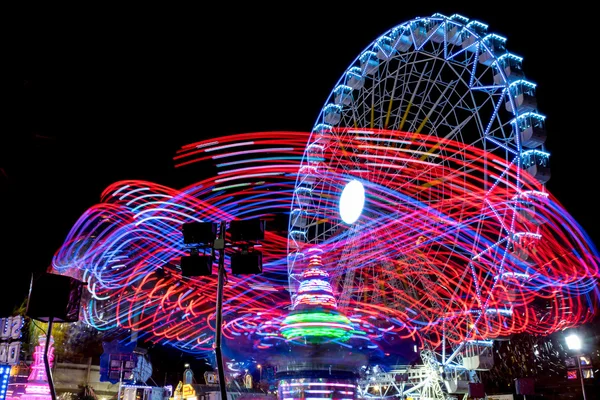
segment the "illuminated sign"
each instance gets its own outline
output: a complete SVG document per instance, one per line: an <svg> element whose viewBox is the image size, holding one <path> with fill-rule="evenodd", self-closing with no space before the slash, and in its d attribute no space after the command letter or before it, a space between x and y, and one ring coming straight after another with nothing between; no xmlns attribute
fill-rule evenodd
<svg viewBox="0 0 600 400"><path fill-rule="evenodd" d="M247 373L244 377L244 384L245 388L250 389L252 389L253 384L253 380L251 375Z"/></svg>
<svg viewBox="0 0 600 400"><path fill-rule="evenodd" d="M185 398L194 397L196 394L195 390L191 384L184 384L182 388L182 396Z"/></svg>
<svg viewBox="0 0 600 400"><path fill-rule="evenodd" d="M582 375L584 379L593 379L594 377L594 372L592 368L585 368L587 369L582 369Z"/></svg>
<svg viewBox="0 0 600 400"><path fill-rule="evenodd" d="M572 379L578 379L580 373L582 379L594 379L594 374L591 357L587 355L580 355L575 357L567 357L565 360L565 364L567 368L567 378L571 380Z"/></svg>
<svg viewBox="0 0 600 400"><path fill-rule="evenodd" d="M121 343L116 339L104 342L102 344L104 351L100 357L100 382L110 382L114 384L118 382L130 383L135 380L134 372L137 362L137 355L133 353L136 344L135 342Z"/></svg>
<svg viewBox="0 0 600 400"><path fill-rule="evenodd" d="M21 345L21 340L22 335L21 331L24 324L24 318L20 315L4 318L0 318L0 364L17 365L19 360Z"/></svg>
<svg viewBox="0 0 600 400"><path fill-rule="evenodd" d="M205 383L208 384L218 384L218 377L216 373L211 371L205 371L204 374Z"/></svg>
<svg viewBox="0 0 600 400"><path fill-rule="evenodd" d="M11 368L10 366L1 366L0 364L0 400L4 400L6 397L6 393L8 385L8 381Z"/></svg>
<svg viewBox="0 0 600 400"><path fill-rule="evenodd" d="M586 355L581 355L583 356L579 356L579 362L582 367L591 366L591 357Z"/></svg>
<svg viewBox="0 0 600 400"><path fill-rule="evenodd" d="M170 397L170 400L197 400L198 398L195 390L192 384L185 384L180 381L173 394L173 397Z"/></svg>

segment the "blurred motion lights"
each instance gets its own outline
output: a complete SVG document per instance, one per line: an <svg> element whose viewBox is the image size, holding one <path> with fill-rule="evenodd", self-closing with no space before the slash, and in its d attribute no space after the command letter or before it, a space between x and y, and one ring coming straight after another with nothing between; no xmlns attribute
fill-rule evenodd
<svg viewBox="0 0 600 400"><path fill-rule="evenodd" d="M105 189L99 202L80 217L53 258L53 271L67 275L85 273L87 294L81 318L102 331L116 327L146 331L155 341L172 344L199 355L213 352L214 324L205 324L215 315L213 292L204 289L218 283L215 275L186 280L185 285L173 263L193 247L201 254L223 249L225 268L234 270L227 283L227 323L223 325L223 335L228 344L237 344L240 337L251 337L257 347L239 350L272 349L283 340L297 344L305 333L316 341L341 341L316 328L324 321L337 329L339 316L316 309L336 309L345 315L385 351L396 354L396 341L409 336L429 347L439 346L450 317L455 335L451 337L452 345L466 340L487 340L519 333L551 333L580 325L598 313L599 252L582 229L551 193L546 193L538 180L519 169L518 163L503 163L502 159L472 146L407 131L365 131L360 135L387 135L392 143L413 143L399 151L395 147L369 146L364 157L365 177L384 156L403 157L402 174L371 175L368 187L361 175L349 179L350 164L341 164L329 192L317 198L314 190L294 188L308 133L286 132L262 132L227 136L190 144L176 158L180 165L218 161L218 174L180 189L137 180L119 181ZM266 230L259 247L250 242L231 242L231 230L218 246L181 244L182 222L225 221L260 218L272 221L273 215L290 214L289 236ZM320 265L307 235L340 219L339 199L345 186L342 203L351 200L349 180L359 180L369 192L361 217L365 223L350 241L345 235L322 245L328 261ZM238 274L231 256L246 249L262 252L262 261L269 271L254 275ZM479 176L492 165L505 167L492 189L480 186ZM360 138L322 133L324 140L344 140L339 145L349 149L366 143ZM435 152L441 146L448 152L437 156L439 163L428 164L427 179L423 179L423 153ZM353 337L343 344L352 345L359 335L348 325L339 332ZM317 200L323 203L322 212L311 215L306 205ZM299 316L288 319L290 302L296 303ZM292 254L285 247L296 240L298 251ZM518 176L521 187L514 186L508 178ZM272 157L273 147L289 149ZM477 230L482 217L489 230ZM551 298L555 300L538 306L538 299ZM240 150L248 154L248 159L237 160ZM297 273L290 284L289 272ZM362 285L352 284L362 278Z"/></svg>

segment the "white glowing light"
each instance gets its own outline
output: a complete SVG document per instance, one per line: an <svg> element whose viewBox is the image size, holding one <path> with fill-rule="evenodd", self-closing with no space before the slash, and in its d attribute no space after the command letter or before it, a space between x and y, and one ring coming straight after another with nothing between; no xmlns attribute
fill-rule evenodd
<svg viewBox="0 0 600 400"><path fill-rule="evenodd" d="M362 183L356 180L351 180L344 188L340 197L339 206L339 210L340 216L345 223L350 224L354 223L360 216L363 209L365 198L365 192Z"/></svg>
<svg viewBox="0 0 600 400"><path fill-rule="evenodd" d="M576 334L572 334L567 337L566 336L566 341L567 347L571 350L580 350L581 348L581 340Z"/></svg>

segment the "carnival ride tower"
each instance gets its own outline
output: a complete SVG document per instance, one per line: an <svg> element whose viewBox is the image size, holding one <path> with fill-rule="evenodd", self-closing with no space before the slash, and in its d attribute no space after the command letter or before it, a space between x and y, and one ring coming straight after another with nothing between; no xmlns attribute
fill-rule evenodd
<svg viewBox="0 0 600 400"><path fill-rule="evenodd" d="M317 398L340 399L352 399L356 397L358 369L366 360L365 355L353 351L344 344L362 333L355 329L350 319L337 309L337 302L327 273L323 265L323 250L318 247L314 247L308 250L308 264L301 276L298 291L293 299L292 309L281 325L280 332L290 345L289 352L283 359L276 376L279 381L278 399Z"/></svg>
<svg viewBox="0 0 600 400"><path fill-rule="evenodd" d="M33 360L25 389L25 393L21 396L21 400L51 400L52 398L51 392L44 364L44 350L47 338L46 335L40 335L38 344L35 348L33 356ZM54 349L53 344L54 340L51 336L47 355L49 364L51 367L54 359Z"/></svg>

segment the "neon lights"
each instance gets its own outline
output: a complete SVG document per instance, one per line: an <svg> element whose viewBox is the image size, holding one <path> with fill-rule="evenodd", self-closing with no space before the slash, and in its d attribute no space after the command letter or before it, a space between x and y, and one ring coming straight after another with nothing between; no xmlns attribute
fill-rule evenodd
<svg viewBox="0 0 600 400"><path fill-rule="evenodd" d="M25 393L21 396L21 400L51 400L50 388L48 382L48 378L46 374L44 358L44 353L47 337L42 334L39 338L38 344L35 348L33 355L33 362L30 367L31 368L25 388ZM54 340L51 336L48 348L48 362L51 368L52 367L54 356L54 348L53 344Z"/></svg>
<svg viewBox="0 0 600 400"><path fill-rule="evenodd" d="M18 364L20 356L22 329L24 322L24 318L20 315L4 318L0 318L0 365L5 364L14 365Z"/></svg>
<svg viewBox="0 0 600 400"><path fill-rule="evenodd" d="M8 386L9 375L10 377L11 366L8 366L0 365L0 400L5 400Z"/></svg>
<svg viewBox="0 0 600 400"><path fill-rule="evenodd" d="M354 330L350 319L337 311L337 306L331 285L327 280L328 274L323 270L322 249L315 247L308 250L308 269L303 274L298 293L293 304L293 310L282 322L280 332L287 340L302 340L309 343L322 343L331 339L343 341L348 340Z"/></svg>
<svg viewBox="0 0 600 400"><path fill-rule="evenodd" d="M328 378L296 378L281 380L278 386L278 398L284 400L297 400L301 399L308 400L320 400L324 399L345 400L351 400L356 398L356 392L357 388L356 384L348 383L341 379L337 379L333 376Z"/></svg>
<svg viewBox="0 0 600 400"><path fill-rule="evenodd" d="M228 136L183 147L177 154L179 165L204 165L233 148L242 153L245 147L230 146L207 153L203 150L236 143L247 143L248 150L283 148L295 149L281 157L294 157L288 165L266 151L248 153L245 165L254 166L257 177L246 177L247 185L234 185L215 192L217 178L238 178L236 163L218 165L219 174L177 189L143 181L118 181L103 192L101 202L84 212L52 259L56 273L83 275L91 295L82 311L84 320L102 331L120 327L145 332L154 340L197 354L213 353L215 277L199 277L182 281L178 258L185 254L180 231L182 221L219 221L259 215L285 215L294 209L295 221L288 233L299 245L287 253L287 234L268 230L262 247L264 275L228 278L225 296L223 340L233 343L242 336L262 350L282 341L309 336L314 342L362 337L393 353L396 339L409 338L434 346L441 342L444 326L453 326L456 344L468 339L491 339L521 332L547 334L586 322L598 312L599 255L597 249L557 199L516 164L462 143L414 133L352 128L352 135L338 135L343 128L328 127L318 134L322 159L329 160L342 149L360 149L361 171L351 176L369 184L364 186L369 199L357 224L361 227L353 236L343 230L318 250L308 246L305 227L313 220L315 230L338 218L340 191L356 166L350 159L327 171L332 190L314 189L314 175L303 176L307 191L296 191L296 175L302 167L299 161L310 134L305 132L261 132ZM495 184L484 188L480 176L492 166L497 171ZM295 260L299 272L288 281L288 257ZM321 204L317 213L308 215L306 205L309 201ZM355 283L346 294L337 292L350 278ZM293 208L293 196L307 196L305 202ZM536 218L520 218L524 208ZM419 159L425 154L432 154L427 163ZM538 303L543 299L549 300L541 309ZM512 183L518 174L521 185ZM316 166L310 171L325 173ZM287 315L291 302L294 313Z"/></svg>

